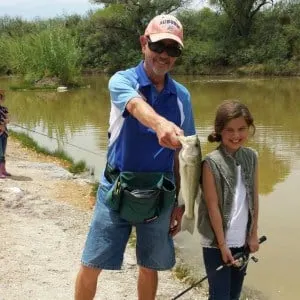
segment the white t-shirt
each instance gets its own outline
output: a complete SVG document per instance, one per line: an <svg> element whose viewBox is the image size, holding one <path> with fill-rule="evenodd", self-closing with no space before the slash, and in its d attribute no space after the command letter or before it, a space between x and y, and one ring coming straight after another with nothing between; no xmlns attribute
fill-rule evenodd
<svg viewBox="0 0 300 300"><path fill-rule="evenodd" d="M246 239L246 233L249 214L248 202L246 198L246 190L245 185L241 177L241 167L240 164L237 168L237 184L235 190L235 195L233 201L230 222L226 234L226 243L228 247L240 247L244 246ZM210 247L212 241L208 239L201 235L201 243L203 247Z"/></svg>
<svg viewBox="0 0 300 300"><path fill-rule="evenodd" d="M244 183L241 178L241 168L240 164L237 168L237 186L236 186L234 199L232 207L230 222L226 235L226 242L229 247L239 247L244 246L246 238L246 232L248 220L248 215L249 211L248 206L248 202L246 198L246 189Z"/></svg>

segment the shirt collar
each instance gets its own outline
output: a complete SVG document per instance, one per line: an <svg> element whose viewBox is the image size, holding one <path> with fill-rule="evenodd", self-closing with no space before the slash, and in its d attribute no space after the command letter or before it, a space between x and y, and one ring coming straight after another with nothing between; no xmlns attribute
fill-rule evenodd
<svg viewBox="0 0 300 300"><path fill-rule="evenodd" d="M137 67L136 66L136 71L137 73L140 86L143 87L151 85L153 85L152 81L149 78L144 68L144 61L141 61ZM167 73L165 78L164 93L175 94L177 94L176 87L173 80L171 78L169 74L170 73Z"/></svg>

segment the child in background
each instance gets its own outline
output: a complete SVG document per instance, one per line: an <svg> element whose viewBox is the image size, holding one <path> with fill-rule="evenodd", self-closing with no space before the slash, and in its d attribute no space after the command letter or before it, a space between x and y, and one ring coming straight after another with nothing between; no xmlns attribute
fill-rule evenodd
<svg viewBox="0 0 300 300"><path fill-rule="evenodd" d="M255 133L255 128L251 114L245 105L235 100L231 101L226 100L217 109L213 133L208 136L209 142L220 142L219 146L205 157L202 166L202 180L201 184L202 192L199 208L198 228L201 235L201 242L203 249L203 257L209 284L209 300L239 300L246 268L241 269L236 266L233 255L244 250L244 246L248 246L251 252L256 252L259 247L257 230L258 226L258 179L257 156L256 152L250 148L244 147L251 127ZM216 272L216 268L225 263L230 265Z"/></svg>
<svg viewBox="0 0 300 300"><path fill-rule="evenodd" d="M6 171L5 160L5 155L7 143L8 134L7 125L9 121L8 116L8 110L3 104L5 100L5 91L1 89L0 90L0 179L6 178L7 176L11 176L11 174Z"/></svg>

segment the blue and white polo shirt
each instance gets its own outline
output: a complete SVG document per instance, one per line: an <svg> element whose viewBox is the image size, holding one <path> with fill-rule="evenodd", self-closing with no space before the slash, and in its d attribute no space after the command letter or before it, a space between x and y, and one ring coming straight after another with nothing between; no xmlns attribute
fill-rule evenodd
<svg viewBox="0 0 300 300"><path fill-rule="evenodd" d="M109 82L109 88L111 99L111 108L108 133L109 141L107 159L108 163L113 167L121 171L142 172L173 172L174 155L175 151L167 148L163 148L159 145L156 133L151 129L143 125L126 110L127 103L133 98L141 98L141 101L146 101L160 115L173 122L184 131L184 135L191 135L195 134L195 128L189 92L185 87L174 80L167 74L164 88L159 94L144 70L143 61L136 67L118 72L112 76Z"/></svg>

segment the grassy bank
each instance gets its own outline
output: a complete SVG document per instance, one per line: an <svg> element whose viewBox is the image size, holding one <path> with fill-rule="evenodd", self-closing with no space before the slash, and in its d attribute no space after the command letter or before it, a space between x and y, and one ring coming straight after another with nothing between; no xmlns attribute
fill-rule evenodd
<svg viewBox="0 0 300 300"><path fill-rule="evenodd" d="M36 142L30 137L27 134L18 132L11 130L10 131L10 136L20 141L23 146L36 152L39 153L57 158L63 162L67 167L68 171L74 174L82 173L83 172L88 170L84 161L74 162L74 161L65 151L61 150L50 151L50 150L44 147L39 146L37 142Z"/></svg>

